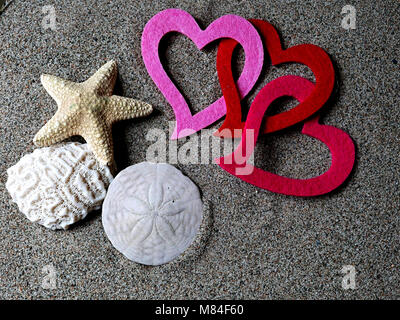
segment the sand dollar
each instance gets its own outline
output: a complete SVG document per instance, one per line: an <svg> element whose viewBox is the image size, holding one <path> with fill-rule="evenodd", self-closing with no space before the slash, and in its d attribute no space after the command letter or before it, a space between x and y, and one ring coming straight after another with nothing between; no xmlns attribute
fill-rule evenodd
<svg viewBox="0 0 400 320"><path fill-rule="evenodd" d="M127 168L119 173L110 185L103 207L102 220L105 231L113 246L130 260L147 265L159 265L169 262L179 255L192 243L202 221L203 211L199 190L194 183L177 169L169 164L143 162Z"/></svg>

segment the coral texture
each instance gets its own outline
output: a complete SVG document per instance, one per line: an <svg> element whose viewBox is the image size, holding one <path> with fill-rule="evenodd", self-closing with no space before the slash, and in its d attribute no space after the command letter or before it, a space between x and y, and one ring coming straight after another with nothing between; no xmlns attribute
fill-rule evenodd
<svg viewBox="0 0 400 320"><path fill-rule="evenodd" d="M71 143L66 143L45 148L37 149L32 153L22 157L18 163L7 170L8 176L6 186L14 202L16 202L21 212L25 214L30 221L36 222L50 229L66 229L72 224L85 217L92 210L99 209L105 197L107 188L113 178L108 167L99 163L87 144Z"/></svg>

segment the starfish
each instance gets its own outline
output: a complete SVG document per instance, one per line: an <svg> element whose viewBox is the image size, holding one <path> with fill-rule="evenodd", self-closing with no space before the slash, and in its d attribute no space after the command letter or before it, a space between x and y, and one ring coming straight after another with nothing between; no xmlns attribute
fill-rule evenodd
<svg viewBox="0 0 400 320"><path fill-rule="evenodd" d="M41 81L45 89L56 102L58 106L57 112L35 136L34 141L35 145L42 147L56 143L75 135L80 135L85 139L97 159L102 163L110 166L114 166L112 132L112 124L117 121L150 115L153 110L152 106L144 102L129 98L112 95L117 75L117 65L115 61L109 61L85 82L77 83L62 79L56 76L46 75L41 75Z"/></svg>

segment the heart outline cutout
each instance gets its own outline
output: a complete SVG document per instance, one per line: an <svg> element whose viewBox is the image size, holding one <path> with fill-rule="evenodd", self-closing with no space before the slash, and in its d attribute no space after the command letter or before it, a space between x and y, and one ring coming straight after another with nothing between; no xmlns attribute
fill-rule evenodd
<svg viewBox="0 0 400 320"><path fill-rule="evenodd" d="M293 62L303 64L310 68L313 73L316 80L315 87L309 97L295 107L287 111L266 118L265 126L262 133L270 133L284 129L302 121L308 118L319 110L327 101L331 95L334 86L335 78L335 72L329 55L321 48L312 44L303 44L283 49L279 35L275 27L266 21L254 19L249 19L259 32L264 42L266 49L270 56L272 65L277 65ZM213 135L227 138L236 137L241 131L236 129L243 129L245 122L242 122L241 99L243 98L235 88L231 65L233 52L238 43L231 39L223 39L219 45L217 55L217 70L221 88L226 102L227 108L226 117L222 125Z"/></svg>
<svg viewBox="0 0 400 320"><path fill-rule="evenodd" d="M264 50L260 36L252 24L244 18L234 15L225 15L212 22L205 30L201 29L193 17L185 11L178 9L168 9L158 13L148 21L143 31L141 42L142 57L149 75L172 107L176 118L176 127L170 139L177 139L191 134L208 126L226 114L226 104L223 96L207 107L194 115L191 114L189 107L183 96L166 73L160 61L158 50L159 44L163 36L170 32L178 32L190 38L200 51L206 45L218 39L225 38L232 38L241 44L245 52L245 65L243 71L236 84L238 91L243 98L253 87L261 73L264 57Z"/></svg>
<svg viewBox="0 0 400 320"><path fill-rule="evenodd" d="M291 75L278 78L270 82L262 88L252 103L243 131L241 142L232 154L214 160L224 170L246 182L273 192L287 195L307 197L322 195L334 190L344 182L351 172L355 161L355 148L351 137L343 131L333 126L318 124L319 116L306 121L303 126L302 133L322 141L330 149L332 161L329 170L319 176L308 179L293 179L268 172L247 163L248 159L254 151L255 143L246 150L248 131L254 130L253 141L257 141L263 116L271 103L276 99L283 96L290 96L303 102L314 88L314 84L305 78ZM243 157L243 150L247 151Z"/></svg>

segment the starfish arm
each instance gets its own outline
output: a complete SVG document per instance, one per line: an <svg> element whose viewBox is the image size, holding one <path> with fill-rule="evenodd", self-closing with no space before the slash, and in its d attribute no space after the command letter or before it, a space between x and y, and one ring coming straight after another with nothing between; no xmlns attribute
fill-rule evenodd
<svg viewBox="0 0 400 320"><path fill-rule="evenodd" d="M69 96L76 95L80 84L70 81L54 76L46 74L41 75L41 80L42 84L46 90L50 95L57 103L59 105L61 104L62 100Z"/></svg>
<svg viewBox="0 0 400 320"><path fill-rule="evenodd" d="M117 96L112 96L108 98L108 104L105 111L107 120L110 124L117 121L146 116L150 114L153 110L153 108L150 104L134 99Z"/></svg>
<svg viewBox="0 0 400 320"><path fill-rule="evenodd" d="M93 91L99 95L104 95L109 96L112 94L114 86L116 81L117 75L117 65L115 61L110 61L105 64L92 76L88 80L83 83L86 88Z"/></svg>
<svg viewBox="0 0 400 320"><path fill-rule="evenodd" d="M99 120L93 119L90 124L85 127L80 134L86 141L93 152L97 160L99 160L103 164L109 165L113 165L113 144L111 126L107 125Z"/></svg>
<svg viewBox="0 0 400 320"><path fill-rule="evenodd" d="M59 110L38 132L34 137L34 144L41 147L48 146L55 143L59 142L74 135L74 131L70 129L73 127L75 121L73 115L65 114Z"/></svg>

